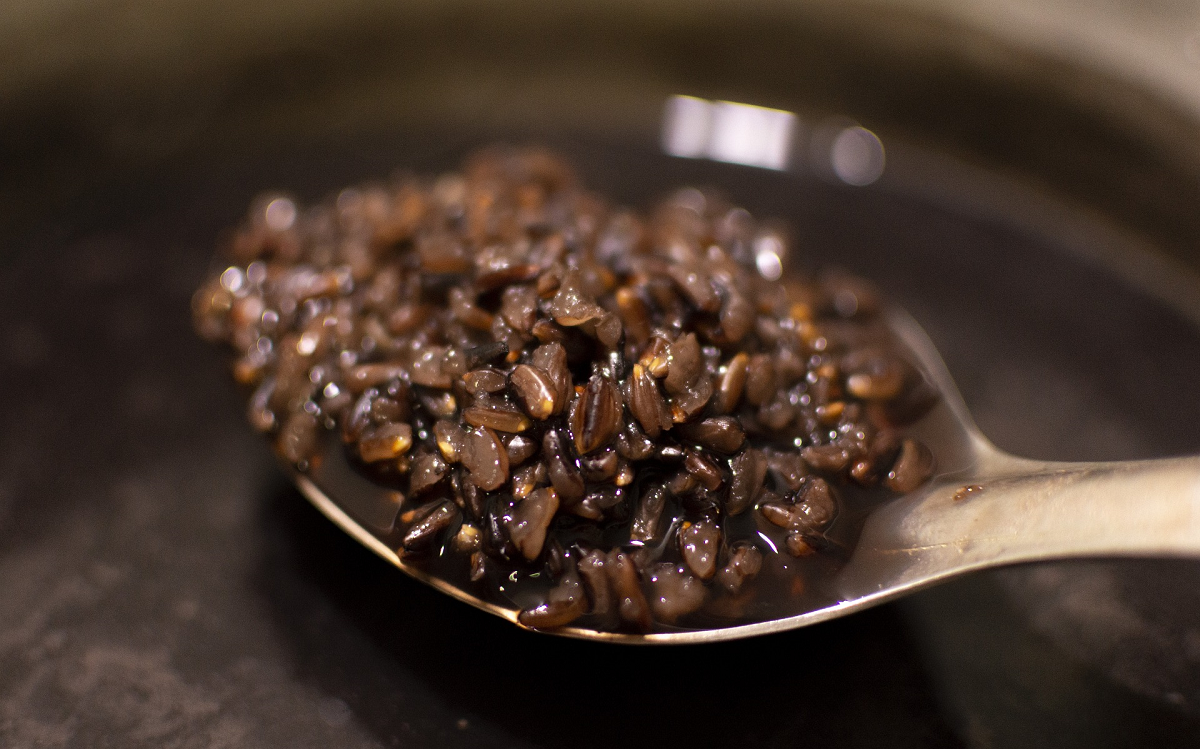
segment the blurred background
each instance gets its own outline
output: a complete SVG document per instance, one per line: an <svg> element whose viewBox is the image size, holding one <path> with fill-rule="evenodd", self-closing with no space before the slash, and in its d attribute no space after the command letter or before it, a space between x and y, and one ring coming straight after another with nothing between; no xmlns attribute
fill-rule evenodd
<svg viewBox="0 0 1200 749"><path fill-rule="evenodd" d="M783 635L701 648L617 649L531 635L434 594L382 564L305 505L249 430L220 358L190 332L189 296L212 266L212 249L260 191L283 188L308 201L400 168L429 172L453 168L469 150L496 140L551 143L577 162L587 184L638 207L679 183L717 184L756 214L782 217L794 229L798 264L840 264L875 280L930 331L985 433L1004 449L1045 460L1113 460L1200 452L1200 403L1193 398L1200 346L1200 5L1186 0L933 0L602 3L158 0L10 0L0 5L0 378L7 396L0 440L0 746L317 747L797 746L996 747L1194 746L1200 743L1200 565L1190 562L1075 562L978 575L854 617ZM717 101L767 107L786 119L726 119L760 124L720 146ZM771 131L779 151L740 149Z"/></svg>
<svg viewBox="0 0 1200 749"><path fill-rule="evenodd" d="M689 93L792 108L850 111L890 134L929 141L1015 169L1054 169L1064 182L1091 168L1087 183L1127 169L1116 153L1074 155L1073 130L1101 129L1113 148L1139 141L1142 156L1162 160L1162 167L1193 169L1200 158L1193 125L1200 112L1200 9L1185 0L1120 1L1036 0L841 2L767 0L763 2L583 2L564 9L522 0L492 6L468 1L401 3L376 1L264 3L13 0L0 9L0 158L7 192L15 183L78 190L101 170L153 170L172 158L192 157L210 147L253 150L395 126L460 121L486 126L566 125L610 132L646 126L657 100L671 93ZM1154 229L1186 196L1147 194L1145 202L1171 206L1125 206L1143 226ZM30 207L25 201L8 199L4 214Z"/></svg>

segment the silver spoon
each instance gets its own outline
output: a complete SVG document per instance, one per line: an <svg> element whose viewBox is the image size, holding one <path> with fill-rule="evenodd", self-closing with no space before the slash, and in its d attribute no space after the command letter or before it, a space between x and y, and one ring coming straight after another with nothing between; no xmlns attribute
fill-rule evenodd
<svg viewBox="0 0 1200 749"><path fill-rule="evenodd" d="M888 314L889 324L942 397L937 406L909 430L931 448L939 463L939 475L925 487L881 506L869 515L853 553L832 582L838 598L830 604L782 618L715 629L636 634L563 627L552 633L584 639L647 644L675 644L713 642L784 631L844 616L899 597L962 574L1010 564L1079 557L1126 556L1157 557L1200 555L1200 456L1154 460L1099 463L1068 463L1027 460L1006 454L991 444L978 430L934 346L913 318L895 309ZM380 501L377 490L368 498L336 481L296 474L297 487L323 514L364 545L406 573L459 600L518 624L519 609L486 601L407 562L352 516L368 517Z"/></svg>

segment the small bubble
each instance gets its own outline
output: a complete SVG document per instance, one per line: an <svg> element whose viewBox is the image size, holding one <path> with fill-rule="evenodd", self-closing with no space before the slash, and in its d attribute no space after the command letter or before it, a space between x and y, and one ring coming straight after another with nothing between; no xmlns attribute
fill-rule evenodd
<svg viewBox="0 0 1200 749"><path fill-rule="evenodd" d="M781 260L777 254L773 252L764 252L756 255L755 262L759 272L766 280L778 280L782 275L782 264Z"/></svg>
<svg viewBox="0 0 1200 749"><path fill-rule="evenodd" d="M701 191L693 187L687 187L676 191L672 197L672 202L685 209L693 212L702 217L707 207L707 199Z"/></svg>
<svg viewBox="0 0 1200 749"><path fill-rule="evenodd" d="M304 356L312 355L316 351L319 341L319 335L313 332L306 332L301 335L296 344L296 348L298 353Z"/></svg>
<svg viewBox="0 0 1200 749"><path fill-rule="evenodd" d="M281 197L270 201L264 212L264 219L267 227L273 231L280 232L288 230L293 226L297 216L297 210L295 204L290 199Z"/></svg>
<svg viewBox="0 0 1200 749"><path fill-rule="evenodd" d="M760 275L769 280L777 280L783 275L782 259L785 249L782 239L774 233L764 233L754 239L753 245L755 256L755 263Z"/></svg>
<svg viewBox="0 0 1200 749"><path fill-rule="evenodd" d="M883 144L875 134L859 125L843 129L834 139L830 153L830 163L835 174L844 183L854 186L865 186L877 181L884 171L885 157Z"/></svg>
<svg viewBox="0 0 1200 749"><path fill-rule="evenodd" d="M250 283L257 285L261 284L266 280L267 272L266 264L261 261L254 261L247 266L246 272L246 276Z"/></svg>
<svg viewBox="0 0 1200 749"><path fill-rule="evenodd" d="M231 293L235 294L242 290L245 286L246 277L241 269L237 267L229 267L220 275L220 283L223 288Z"/></svg>
<svg viewBox="0 0 1200 749"><path fill-rule="evenodd" d="M856 294L848 290L841 290L834 295L833 304L838 314L843 317L852 317L857 313L859 306L859 302Z"/></svg>

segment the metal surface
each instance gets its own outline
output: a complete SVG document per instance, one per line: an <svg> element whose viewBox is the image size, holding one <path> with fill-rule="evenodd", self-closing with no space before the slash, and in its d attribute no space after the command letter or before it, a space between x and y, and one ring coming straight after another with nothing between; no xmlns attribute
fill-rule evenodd
<svg viewBox="0 0 1200 749"><path fill-rule="evenodd" d="M882 507L868 519L854 555L843 572L845 593L849 601L862 596L894 597L961 574L1011 564L1094 556L1200 556L1200 456L1152 460L1078 463L1028 460L1001 452L980 433L928 337L908 315L894 314L892 325L944 394L945 403L917 430L937 454L955 454L958 462L929 486Z"/></svg>

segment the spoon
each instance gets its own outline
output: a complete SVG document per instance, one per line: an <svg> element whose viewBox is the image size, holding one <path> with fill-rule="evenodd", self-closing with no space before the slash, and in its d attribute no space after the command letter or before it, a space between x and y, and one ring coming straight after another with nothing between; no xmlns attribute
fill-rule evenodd
<svg viewBox="0 0 1200 749"><path fill-rule="evenodd" d="M720 628L639 634L564 627L549 632L575 638L637 644L675 644L713 642L784 631L842 617L963 574L1016 563L1083 557L1118 556L1164 557L1200 555L1200 456L1123 462L1070 463L1029 460L1004 453L989 442L976 427L936 349L919 325L904 311L892 309L887 322L942 397L933 409L909 430L938 457L939 474L924 487L881 506L868 516L852 554L831 583L837 595L829 604L781 618ZM337 461L329 461L332 468L313 475L294 474L297 487L318 510L369 549L412 576L457 599L519 625L519 609L496 604L407 562L369 529L371 517L395 517L395 500L359 481L348 470L337 472Z"/></svg>

